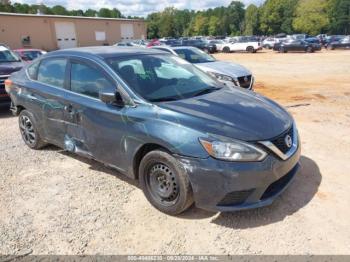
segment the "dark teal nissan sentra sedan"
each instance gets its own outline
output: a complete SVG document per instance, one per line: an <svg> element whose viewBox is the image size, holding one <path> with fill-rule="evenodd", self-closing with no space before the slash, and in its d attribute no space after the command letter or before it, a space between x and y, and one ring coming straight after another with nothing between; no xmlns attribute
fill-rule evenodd
<svg viewBox="0 0 350 262"><path fill-rule="evenodd" d="M12 99L12 111L19 116L19 127L24 141L30 148L38 149L47 144L54 144L66 150L101 162L134 179L138 179L147 199L158 209L168 214L174 215L183 212L194 203L201 208L217 211L232 211L260 207L270 204L290 184L299 167L300 145L297 129L292 117L281 107L274 102L250 91L229 89L192 65L178 57L161 51L133 48L111 47L90 47L58 51L43 56L12 76L6 82L6 89Z"/></svg>

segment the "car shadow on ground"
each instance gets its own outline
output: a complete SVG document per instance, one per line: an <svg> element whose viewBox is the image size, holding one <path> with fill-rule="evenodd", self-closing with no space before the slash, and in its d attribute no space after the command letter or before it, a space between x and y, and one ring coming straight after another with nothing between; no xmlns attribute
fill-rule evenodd
<svg viewBox="0 0 350 262"><path fill-rule="evenodd" d="M6 118L13 117L13 115L11 111L10 111L8 107L1 107L0 105L0 119Z"/></svg>
<svg viewBox="0 0 350 262"><path fill-rule="evenodd" d="M129 177L121 173L117 170L107 166L101 163L94 160L65 151L54 146L50 146L49 145L48 150L57 150L62 154L69 157L73 158L84 163L88 164L90 169L95 171L102 172L108 174L129 184L138 188L139 188L139 184L137 180L132 179ZM47 150L47 146L45 149Z"/></svg>
<svg viewBox="0 0 350 262"><path fill-rule="evenodd" d="M322 180L322 176L316 162L305 156L301 156L301 167L296 177L288 189L279 197L275 201L271 206L252 210L241 211L232 213L221 213L217 216L213 218L212 223L231 228L242 229L258 227L282 221L287 217L292 215L307 205L317 193Z"/></svg>
<svg viewBox="0 0 350 262"><path fill-rule="evenodd" d="M231 228L243 229L262 226L275 223L283 220L288 216L292 215L305 206L311 201L318 191L322 178L318 165L311 159L305 156L301 156L301 167L294 180L287 190L279 197L275 201L271 206L250 210L241 211L229 213L219 213L211 212L197 208L194 206L182 214L178 215L179 218L186 219L207 219L212 217L211 223ZM112 168L106 166L94 160L64 151L54 146L45 147L46 150L56 150L63 155L68 156L85 163L89 165L90 169L108 174L129 184L140 189L138 181L132 179Z"/></svg>

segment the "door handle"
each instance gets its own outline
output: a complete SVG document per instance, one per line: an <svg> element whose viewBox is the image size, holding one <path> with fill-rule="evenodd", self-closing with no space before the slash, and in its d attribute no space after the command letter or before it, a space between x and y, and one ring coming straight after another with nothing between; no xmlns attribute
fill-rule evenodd
<svg viewBox="0 0 350 262"><path fill-rule="evenodd" d="M71 104L67 105L64 107L64 109L65 111L71 115L74 115L75 113L76 112Z"/></svg>
<svg viewBox="0 0 350 262"><path fill-rule="evenodd" d="M77 123L81 121L80 115L78 110L74 109L73 105L69 104L64 107L64 109L67 113L68 115L68 119L69 117L70 121L72 121Z"/></svg>
<svg viewBox="0 0 350 262"><path fill-rule="evenodd" d="M70 103L68 106L67 104L64 108L65 111L69 112L69 113L73 111L73 107Z"/></svg>
<svg viewBox="0 0 350 262"><path fill-rule="evenodd" d="M38 99L36 97L34 94L30 94L29 93L28 98L33 101Z"/></svg>

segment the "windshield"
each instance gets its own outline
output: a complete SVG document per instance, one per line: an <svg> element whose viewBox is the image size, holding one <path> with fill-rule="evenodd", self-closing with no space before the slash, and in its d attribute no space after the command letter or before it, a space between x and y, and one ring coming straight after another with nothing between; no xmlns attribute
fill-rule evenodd
<svg viewBox="0 0 350 262"><path fill-rule="evenodd" d="M215 91L221 85L214 79L210 77L189 63L178 57L164 54L165 55L143 55L118 58L108 58L107 62L111 67L128 85L133 90L145 99L151 102L171 101L188 98Z"/></svg>
<svg viewBox="0 0 350 262"><path fill-rule="evenodd" d="M191 63L203 63L214 62L216 61L215 58L214 58L206 53L198 49L190 48L186 49L184 48L182 49L175 49L174 51L182 58L186 60Z"/></svg>
<svg viewBox="0 0 350 262"><path fill-rule="evenodd" d="M7 49L3 48L0 45L0 62L19 62L21 61L18 56L17 56L11 51Z"/></svg>

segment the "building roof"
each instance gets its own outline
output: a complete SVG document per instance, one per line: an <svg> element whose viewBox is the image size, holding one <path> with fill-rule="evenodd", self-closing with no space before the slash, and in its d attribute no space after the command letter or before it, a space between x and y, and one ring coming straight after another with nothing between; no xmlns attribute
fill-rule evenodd
<svg viewBox="0 0 350 262"><path fill-rule="evenodd" d="M54 15L38 14L30 14L14 13L0 12L0 17L1 15L12 16L30 17L45 18L60 18L79 19L99 20L120 21L128 21L145 22L145 20L141 19L137 19L117 18L113 18L95 17L75 16Z"/></svg>

